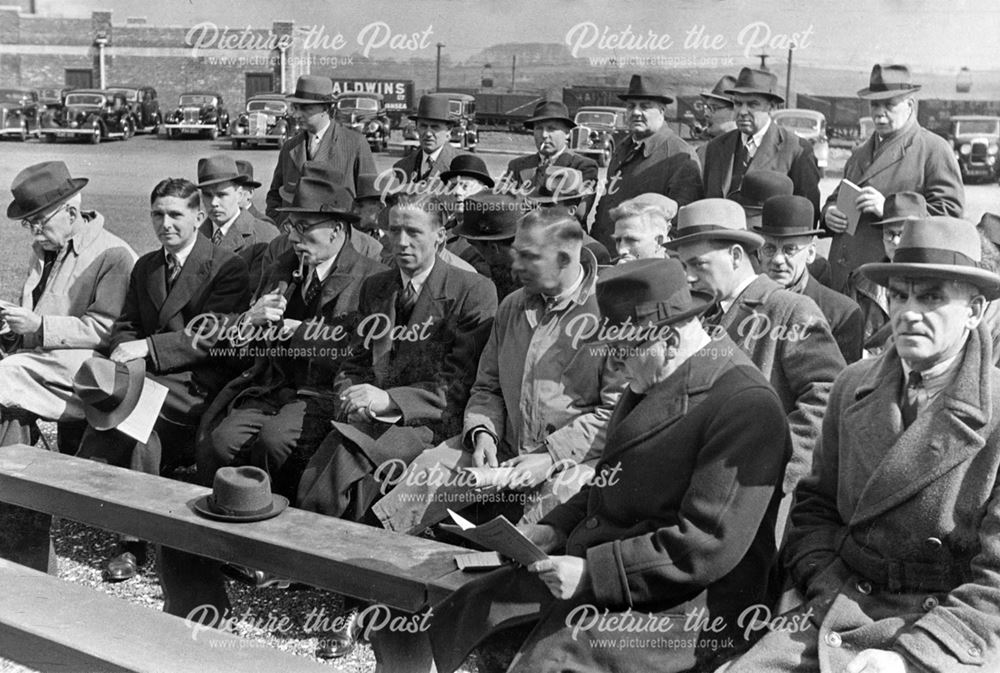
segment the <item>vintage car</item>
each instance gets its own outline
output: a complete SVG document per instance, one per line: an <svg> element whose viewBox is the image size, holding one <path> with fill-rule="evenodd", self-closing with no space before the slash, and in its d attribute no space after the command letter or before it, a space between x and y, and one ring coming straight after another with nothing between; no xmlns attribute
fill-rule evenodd
<svg viewBox="0 0 1000 673"><path fill-rule="evenodd" d="M284 94L259 94L251 97L247 102L246 109L230 125L229 133L233 150L243 146L254 147L272 145L280 148L283 143L299 129L298 121L291 114L290 104Z"/></svg>
<svg viewBox="0 0 1000 673"><path fill-rule="evenodd" d="M959 164L963 181L971 181L975 179L994 181L1000 177L1000 164L998 164L998 145L1000 145L1000 117L984 116L953 116L950 120L950 126L948 136Z"/></svg>
<svg viewBox="0 0 1000 673"><path fill-rule="evenodd" d="M606 167L617 144L629 132L625 107L588 106L579 108L574 118L577 126L572 129L568 146L573 152L594 158L601 167Z"/></svg>
<svg viewBox="0 0 1000 673"><path fill-rule="evenodd" d="M166 117L163 127L168 138L177 138L187 134L204 135L214 140L219 136L226 134L229 128L229 113L225 108L221 95L215 92L191 91L180 95L177 109Z"/></svg>
<svg viewBox="0 0 1000 673"><path fill-rule="evenodd" d="M62 107L66 94L73 89L66 87L46 87L37 89L39 103L43 108L52 109L57 109Z"/></svg>
<svg viewBox="0 0 1000 673"><path fill-rule="evenodd" d="M40 124L40 133L50 143L62 138L84 139L96 145L103 140L114 139L128 140L134 133L131 111L123 94L113 94L107 91L94 89L78 89L68 93L61 108L44 110Z"/></svg>
<svg viewBox="0 0 1000 673"><path fill-rule="evenodd" d="M156 89L150 86L143 86L139 87L109 87L107 91L124 95L132 112L132 119L135 133L147 133L156 134L162 121Z"/></svg>
<svg viewBox="0 0 1000 673"><path fill-rule="evenodd" d="M384 105L382 94L365 92L346 92L339 95L336 100L335 109L336 118L342 123L356 130L364 135L372 151L377 152L387 150L391 124Z"/></svg>
<svg viewBox="0 0 1000 673"><path fill-rule="evenodd" d="M28 136L38 134L39 119L41 107L38 100L38 94L34 90L18 88L0 89L0 138L13 137L22 141L26 140Z"/></svg>
<svg viewBox="0 0 1000 673"><path fill-rule="evenodd" d="M825 116L821 112L805 109L782 109L772 113L773 121L811 143L819 167L821 171L827 168L829 159L829 143L827 135L827 125Z"/></svg>

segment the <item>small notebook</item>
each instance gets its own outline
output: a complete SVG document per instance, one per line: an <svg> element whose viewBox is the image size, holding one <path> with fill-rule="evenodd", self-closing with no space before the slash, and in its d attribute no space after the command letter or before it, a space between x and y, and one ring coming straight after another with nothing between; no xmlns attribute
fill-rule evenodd
<svg viewBox="0 0 1000 673"><path fill-rule="evenodd" d="M849 180L843 179L840 184L836 206L848 218L848 223L846 233L853 236L855 234L860 218L861 214L856 205L857 199L861 192L861 188Z"/></svg>

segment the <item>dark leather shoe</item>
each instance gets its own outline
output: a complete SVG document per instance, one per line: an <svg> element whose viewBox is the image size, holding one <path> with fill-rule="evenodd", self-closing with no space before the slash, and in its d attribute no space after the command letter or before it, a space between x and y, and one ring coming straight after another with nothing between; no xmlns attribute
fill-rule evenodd
<svg viewBox="0 0 1000 673"><path fill-rule="evenodd" d="M256 588L267 588L288 589L292 586L293 582L286 578L282 578L270 573L261 570L257 570L234 564L224 564L220 571L227 577L243 584Z"/></svg>
<svg viewBox="0 0 1000 673"><path fill-rule="evenodd" d="M330 659L341 658L351 653L356 647L360 633L359 612L358 608L353 608L343 616L343 624L341 628L331 632L324 638L320 639L315 652L316 657L322 659Z"/></svg>
<svg viewBox="0 0 1000 673"><path fill-rule="evenodd" d="M104 579L108 582L113 583L125 581L133 578L139 573L139 565L134 554L130 552L124 552L110 559L107 563L104 572Z"/></svg>

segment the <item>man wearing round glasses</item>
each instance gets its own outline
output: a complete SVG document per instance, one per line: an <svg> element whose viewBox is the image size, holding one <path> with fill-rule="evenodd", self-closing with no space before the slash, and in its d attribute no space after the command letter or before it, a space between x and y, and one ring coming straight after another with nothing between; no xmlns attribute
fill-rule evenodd
<svg viewBox="0 0 1000 673"><path fill-rule="evenodd" d="M834 337L843 356L849 364L861 358L863 334L863 316L857 304L849 298L822 285L809 274L808 265L816 259L816 235L823 231L815 228L813 207L806 198L796 196L776 196L764 201L760 228L755 231L763 236L765 243L757 250L762 272L783 288L810 297L817 304L829 323Z"/></svg>
<svg viewBox="0 0 1000 673"><path fill-rule="evenodd" d="M81 426L85 418L82 403L73 394L72 380L82 363L107 346L112 326L123 307L129 276L137 255L125 242L104 229L104 218L97 212L83 210L81 192L89 180L71 177L63 161L36 163L17 174L12 184L13 202L8 206L7 216L32 232L33 240L28 273L17 304L0 300L0 346L6 357L0 358L0 447L16 443L33 444L37 437L36 418L60 422L60 444L64 444L68 429ZM55 557L49 554L49 516L0 504L0 556L43 571L55 568Z"/></svg>

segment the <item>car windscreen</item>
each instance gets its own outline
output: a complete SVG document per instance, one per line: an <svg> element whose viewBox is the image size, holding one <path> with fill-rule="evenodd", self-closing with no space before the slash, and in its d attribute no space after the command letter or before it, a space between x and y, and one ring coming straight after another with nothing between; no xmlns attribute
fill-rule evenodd
<svg viewBox="0 0 1000 673"><path fill-rule="evenodd" d="M775 121L780 125L787 128L805 130L816 130L818 126L818 122L815 118L785 115L776 118Z"/></svg>
<svg viewBox="0 0 1000 673"><path fill-rule="evenodd" d="M287 103L282 101L265 100L249 101L246 108L250 112L260 111L279 114L284 114L287 110Z"/></svg>
<svg viewBox="0 0 1000 673"><path fill-rule="evenodd" d="M615 122L615 113L589 112L581 112L576 115L575 123L585 125L598 125L613 126Z"/></svg>
<svg viewBox="0 0 1000 673"><path fill-rule="evenodd" d="M75 105L82 106L102 106L105 102L104 96L97 94L69 94L66 98L66 105L71 106Z"/></svg>
<svg viewBox="0 0 1000 673"><path fill-rule="evenodd" d="M379 103L377 100L366 98L340 98L337 104L339 109L350 109L372 111L377 111L379 108Z"/></svg>
<svg viewBox="0 0 1000 673"><path fill-rule="evenodd" d="M957 120L955 123L955 135L979 134L988 135L998 135L998 124L1000 120Z"/></svg>
<svg viewBox="0 0 1000 673"><path fill-rule="evenodd" d="M183 107L194 106L213 105L213 106L217 104L216 97L208 95L200 95L186 94L180 96L179 105Z"/></svg>

